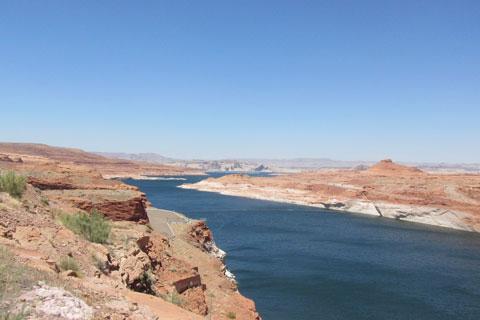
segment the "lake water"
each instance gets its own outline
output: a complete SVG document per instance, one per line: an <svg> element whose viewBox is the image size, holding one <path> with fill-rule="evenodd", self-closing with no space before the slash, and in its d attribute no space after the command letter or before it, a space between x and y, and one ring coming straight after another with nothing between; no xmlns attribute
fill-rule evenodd
<svg viewBox="0 0 480 320"><path fill-rule="evenodd" d="M146 181L124 180L129 184L138 186L155 207L177 211L195 219L205 218L218 246L227 252L227 265L237 277L240 292L255 301L257 309L264 320L331 319L480 319L480 235L375 217L330 211L321 209L202 192L177 188L181 183L202 181L206 176L185 176L187 181Z"/></svg>

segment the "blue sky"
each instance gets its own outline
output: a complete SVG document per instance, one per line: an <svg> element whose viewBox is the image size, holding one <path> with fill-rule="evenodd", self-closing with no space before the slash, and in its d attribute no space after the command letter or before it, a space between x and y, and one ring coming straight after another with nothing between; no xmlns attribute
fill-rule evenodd
<svg viewBox="0 0 480 320"><path fill-rule="evenodd" d="M192 158L265 157L269 158L326 157L348 160L377 160L388 157L402 161L480 162L480 1L121 1L0 1L0 141L36 142L95 151L154 152L173 157Z"/></svg>

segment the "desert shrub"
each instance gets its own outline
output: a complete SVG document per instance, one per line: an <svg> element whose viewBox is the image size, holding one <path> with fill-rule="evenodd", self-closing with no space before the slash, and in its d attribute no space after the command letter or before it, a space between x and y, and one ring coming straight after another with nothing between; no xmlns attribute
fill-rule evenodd
<svg viewBox="0 0 480 320"><path fill-rule="evenodd" d="M174 290L166 295L163 296L163 299L176 305L181 306L185 303L185 300L181 298L179 294L175 288Z"/></svg>
<svg viewBox="0 0 480 320"><path fill-rule="evenodd" d="M13 260L13 256L11 252L8 248L1 246L0 247L0 298L6 290L6 289L8 285L10 281L11 283L10 274L11 269L12 271Z"/></svg>
<svg viewBox="0 0 480 320"><path fill-rule="evenodd" d="M19 263L15 262L13 252L8 248L0 245L0 302L3 300L4 296L7 292L13 292L16 287L18 287L23 280L24 276L24 268Z"/></svg>
<svg viewBox="0 0 480 320"><path fill-rule="evenodd" d="M106 274L108 273L109 269L108 263L107 263L100 259L92 252L90 252L91 256L92 259L95 264L96 268L103 273Z"/></svg>
<svg viewBox="0 0 480 320"><path fill-rule="evenodd" d="M60 217L65 214L62 210L57 208L52 207L50 208L49 209L49 214L50 218L54 219L58 219Z"/></svg>
<svg viewBox="0 0 480 320"><path fill-rule="evenodd" d="M236 313L232 312L228 312L226 316L228 317L226 318L232 319L236 319Z"/></svg>
<svg viewBox="0 0 480 320"><path fill-rule="evenodd" d="M66 257L60 261L60 266L64 271L71 270L77 272L79 272L79 268L76 262L73 258L69 257Z"/></svg>
<svg viewBox="0 0 480 320"><path fill-rule="evenodd" d="M12 171L9 171L5 174L0 176L0 190L6 192L15 198L21 198L26 189L27 178L25 176L17 175Z"/></svg>
<svg viewBox="0 0 480 320"><path fill-rule="evenodd" d="M23 320L28 319L32 312L30 309L25 310L25 306L21 306L23 307L18 312L12 311L1 311L0 314L0 320Z"/></svg>
<svg viewBox="0 0 480 320"><path fill-rule="evenodd" d="M92 242L97 243L105 244L109 237L111 231L111 227L104 216L95 209L90 215L84 212L79 212L72 215L66 214L60 215L60 222L66 227L75 233L83 236L87 240Z"/></svg>
<svg viewBox="0 0 480 320"><path fill-rule="evenodd" d="M144 289L146 293L155 294L156 294L155 284L155 280L153 277L151 270L147 270L149 271L145 271L140 277L140 280Z"/></svg>

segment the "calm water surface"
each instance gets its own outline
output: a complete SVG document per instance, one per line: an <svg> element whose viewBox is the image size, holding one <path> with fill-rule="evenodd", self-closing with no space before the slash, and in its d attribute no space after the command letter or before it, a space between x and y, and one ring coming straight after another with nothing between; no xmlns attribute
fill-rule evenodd
<svg viewBox="0 0 480 320"><path fill-rule="evenodd" d="M255 301L258 310L264 320L333 319L480 319L480 235L432 227L411 223L279 203L227 196L177 188L181 183L201 181L205 176L186 176L187 181L146 181L124 180L129 184L138 186L155 207L178 211L194 219L206 218L218 246L227 252L227 265L237 277L241 293Z"/></svg>

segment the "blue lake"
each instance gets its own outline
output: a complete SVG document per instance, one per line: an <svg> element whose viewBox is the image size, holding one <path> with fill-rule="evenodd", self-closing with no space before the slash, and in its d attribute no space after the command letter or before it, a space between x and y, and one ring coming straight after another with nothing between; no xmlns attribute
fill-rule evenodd
<svg viewBox="0 0 480 320"><path fill-rule="evenodd" d="M195 219L205 218L214 235L217 245L227 252L227 265L237 277L240 292L255 301L258 311L264 320L333 319L480 319L480 235L375 217L330 211L321 209L202 192L177 188L181 183L192 183L207 178L203 176L184 176L188 181L123 180L129 184L138 186L155 207L177 211Z"/></svg>

